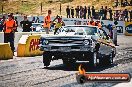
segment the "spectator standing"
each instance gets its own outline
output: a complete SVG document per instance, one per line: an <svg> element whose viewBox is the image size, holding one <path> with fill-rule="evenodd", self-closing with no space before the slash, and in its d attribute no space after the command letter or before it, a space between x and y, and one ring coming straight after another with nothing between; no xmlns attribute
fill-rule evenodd
<svg viewBox="0 0 132 87"><path fill-rule="evenodd" d="M84 7L80 6L80 18L82 18L83 14L83 8Z"/></svg>
<svg viewBox="0 0 132 87"><path fill-rule="evenodd" d="M95 26L98 26L99 30L100 28L101 30L102 26L100 22L100 20L98 20L95 22Z"/></svg>
<svg viewBox="0 0 132 87"><path fill-rule="evenodd" d="M119 19L119 11L117 9L116 12L114 14L114 20L118 21Z"/></svg>
<svg viewBox="0 0 132 87"><path fill-rule="evenodd" d="M125 0L124 5L125 6L129 6L129 4L127 0Z"/></svg>
<svg viewBox="0 0 132 87"><path fill-rule="evenodd" d="M99 17L101 18L102 17L103 19L104 15L104 10L102 5L99 13Z"/></svg>
<svg viewBox="0 0 132 87"><path fill-rule="evenodd" d="M112 10L110 7L109 10L110 20L114 19L112 17L112 14L113 16Z"/></svg>
<svg viewBox="0 0 132 87"><path fill-rule="evenodd" d="M78 5L76 9L75 7L76 13L76 18L79 18L79 12L80 10Z"/></svg>
<svg viewBox="0 0 132 87"><path fill-rule="evenodd" d="M132 0L130 2L130 6L132 6Z"/></svg>
<svg viewBox="0 0 132 87"><path fill-rule="evenodd" d="M113 31L112 29L113 33L113 41L115 45L115 46L119 46L117 44L117 31L116 24L117 26L117 21L114 22L115 25L113 25Z"/></svg>
<svg viewBox="0 0 132 87"><path fill-rule="evenodd" d="M121 0L121 7L125 6L124 5L123 0Z"/></svg>
<svg viewBox="0 0 132 87"><path fill-rule="evenodd" d="M65 24L62 20L62 17L59 16L58 19L58 21L55 25L55 30L54 34L56 34L56 33L60 27L65 26Z"/></svg>
<svg viewBox="0 0 132 87"><path fill-rule="evenodd" d="M126 18L128 22L128 10L126 8L124 11L124 19L126 22Z"/></svg>
<svg viewBox="0 0 132 87"><path fill-rule="evenodd" d="M31 30L32 22L30 22L27 18L27 16L24 16L24 20L20 22L20 26L23 28L23 32L29 32L33 30Z"/></svg>
<svg viewBox="0 0 132 87"><path fill-rule="evenodd" d="M91 11L92 9L92 17L95 18L95 9L93 5Z"/></svg>
<svg viewBox="0 0 132 87"><path fill-rule="evenodd" d="M49 32L51 25L51 19L50 14L51 16L51 10L48 10L48 14L44 19L44 28L46 32L46 34L49 34Z"/></svg>
<svg viewBox="0 0 132 87"><path fill-rule="evenodd" d="M89 25L95 26L96 22L94 22L93 17L91 17L91 21L88 22L88 26Z"/></svg>
<svg viewBox="0 0 132 87"><path fill-rule="evenodd" d="M4 26L3 25L6 19L4 15L1 20L0 18L0 32L3 31Z"/></svg>
<svg viewBox="0 0 132 87"><path fill-rule="evenodd" d="M73 19L74 17L74 8L72 6L71 11L71 15Z"/></svg>
<svg viewBox="0 0 132 87"><path fill-rule="evenodd" d="M70 9L68 5L66 9L67 17L68 18L70 18Z"/></svg>
<svg viewBox="0 0 132 87"><path fill-rule="evenodd" d="M132 22L132 10L128 12L130 13L130 22Z"/></svg>
<svg viewBox="0 0 132 87"><path fill-rule="evenodd" d="M119 2L117 1L119 0L115 0L114 3L114 7L117 7Z"/></svg>
<svg viewBox="0 0 132 87"><path fill-rule="evenodd" d="M16 32L18 32L17 27L18 27L18 23L17 18L16 16L14 20L16 22L16 26L14 30Z"/></svg>
<svg viewBox="0 0 132 87"><path fill-rule="evenodd" d="M32 18L32 23L35 23L35 17Z"/></svg>
<svg viewBox="0 0 132 87"><path fill-rule="evenodd" d="M91 14L90 5L88 8L88 19L91 18Z"/></svg>
<svg viewBox="0 0 132 87"><path fill-rule="evenodd" d="M16 22L14 20L12 15L8 15L8 19L4 22L3 27L4 25L4 43L8 43L9 41L11 49L13 53L14 56L14 31L16 24Z"/></svg>
<svg viewBox="0 0 132 87"><path fill-rule="evenodd" d="M108 19L107 18L107 5L104 10L104 20Z"/></svg>
<svg viewBox="0 0 132 87"><path fill-rule="evenodd" d="M0 21L0 32L3 31L3 22L1 18Z"/></svg>
<svg viewBox="0 0 132 87"><path fill-rule="evenodd" d="M84 19L86 19L87 9L86 5L84 8Z"/></svg>
<svg viewBox="0 0 132 87"><path fill-rule="evenodd" d="M120 21L124 21L124 15L122 10L120 13Z"/></svg>
<svg viewBox="0 0 132 87"><path fill-rule="evenodd" d="M106 27L109 29L109 35L112 40L113 38L113 26L114 25L110 24Z"/></svg>

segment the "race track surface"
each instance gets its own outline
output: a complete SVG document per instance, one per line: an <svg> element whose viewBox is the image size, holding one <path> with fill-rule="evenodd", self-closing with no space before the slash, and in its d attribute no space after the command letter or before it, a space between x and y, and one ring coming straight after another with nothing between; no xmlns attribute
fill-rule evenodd
<svg viewBox="0 0 132 87"><path fill-rule="evenodd" d="M62 60L58 60L52 61L50 67L48 68L44 68L42 61L42 56L32 57L22 57L24 58L16 57L14 55L14 58L10 60L1 60L0 63L0 87L89 87L103 87L101 86L110 87L115 85L119 83L99 83L91 82L83 84L82 85L77 83L75 73L77 73L79 64L76 64L74 68L69 67L65 67L62 63ZM115 58L114 59L114 64L111 66L102 67L92 68L87 67L86 71L89 72L111 73L130 73L132 76L132 37L121 35L119 35L118 38L118 42L119 46L117 48L117 54Z"/></svg>

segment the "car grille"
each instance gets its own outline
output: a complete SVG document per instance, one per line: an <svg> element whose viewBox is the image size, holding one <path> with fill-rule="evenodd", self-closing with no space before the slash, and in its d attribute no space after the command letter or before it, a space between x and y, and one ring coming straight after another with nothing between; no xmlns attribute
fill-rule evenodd
<svg viewBox="0 0 132 87"><path fill-rule="evenodd" d="M83 40L49 40L49 44L76 44L80 45L83 44Z"/></svg>
<svg viewBox="0 0 132 87"><path fill-rule="evenodd" d="M51 49L58 49L60 48L56 46L52 46Z"/></svg>

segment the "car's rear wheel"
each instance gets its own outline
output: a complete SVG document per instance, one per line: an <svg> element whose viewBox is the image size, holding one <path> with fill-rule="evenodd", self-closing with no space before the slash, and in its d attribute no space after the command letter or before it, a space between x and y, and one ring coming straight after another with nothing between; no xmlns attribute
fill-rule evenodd
<svg viewBox="0 0 132 87"><path fill-rule="evenodd" d="M51 57L50 52L44 52L43 55L43 62L45 67L46 65L46 67L50 65L51 60L52 56Z"/></svg>
<svg viewBox="0 0 132 87"><path fill-rule="evenodd" d="M113 52L111 52L109 56L109 57L108 61L107 61L109 65L112 65L113 63Z"/></svg>
<svg viewBox="0 0 132 87"><path fill-rule="evenodd" d="M113 52L111 52L109 56L104 57L101 61L101 65L106 66L112 65L113 63Z"/></svg>

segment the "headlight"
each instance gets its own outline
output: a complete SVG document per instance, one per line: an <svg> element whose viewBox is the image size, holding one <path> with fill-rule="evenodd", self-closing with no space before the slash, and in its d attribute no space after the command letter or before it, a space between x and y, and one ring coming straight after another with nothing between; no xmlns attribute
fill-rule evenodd
<svg viewBox="0 0 132 87"><path fill-rule="evenodd" d="M83 44L84 42L84 45L89 45L90 41L89 43L89 40L84 40Z"/></svg>
<svg viewBox="0 0 132 87"><path fill-rule="evenodd" d="M47 40L43 40L43 44L48 45L49 43L49 41Z"/></svg>

